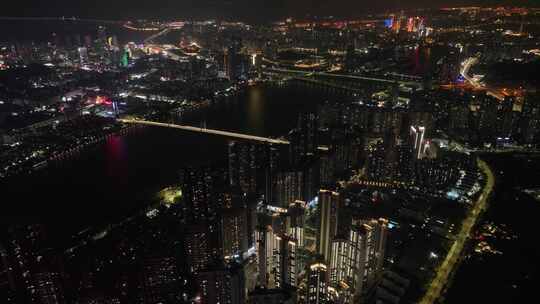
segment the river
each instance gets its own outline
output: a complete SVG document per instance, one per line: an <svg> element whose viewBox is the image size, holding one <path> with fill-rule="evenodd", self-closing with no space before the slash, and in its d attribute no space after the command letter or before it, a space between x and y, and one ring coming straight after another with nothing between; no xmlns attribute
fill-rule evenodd
<svg viewBox="0 0 540 304"><path fill-rule="evenodd" d="M196 134L178 130L148 127L133 129L126 135L110 137L107 141L88 148L66 160L54 162L46 168L31 175L8 180L0 184L0 192L3 198L0 219L4 224L27 222L45 223L63 232L73 233L88 226L117 221L146 207L157 191L166 186L178 182L178 173L180 168L187 165L221 163L226 166L227 154L227 140L216 136ZM276 137L284 135L296 125L297 117L300 112L314 110L318 104L330 98L338 99L312 88L306 88L299 84L288 84L281 86L270 84L249 87L234 97L219 101L195 117L188 119L194 126L205 120L207 127L255 135Z"/></svg>

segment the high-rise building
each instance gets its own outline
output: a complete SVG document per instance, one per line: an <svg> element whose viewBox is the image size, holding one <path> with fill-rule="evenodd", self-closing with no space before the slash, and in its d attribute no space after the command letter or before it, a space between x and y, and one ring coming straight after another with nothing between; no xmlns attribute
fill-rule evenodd
<svg viewBox="0 0 540 304"><path fill-rule="evenodd" d="M387 220L382 219L358 220L354 220L347 237L334 237L332 244L332 253L329 270L329 277L328 281L330 285L329 296L333 290L339 290L340 303L356 303L364 299L366 295L374 286L382 274L385 250L387 230Z"/></svg>
<svg viewBox="0 0 540 304"><path fill-rule="evenodd" d="M63 283L59 269L58 261L50 253L47 249L48 244L44 227L40 225L24 225L10 228L11 239L10 248L13 253L13 261L17 268L17 274L16 283L22 292L17 294L17 303L36 303L59 304L65 303Z"/></svg>
<svg viewBox="0 0 540 304"><path fill-rule="evenodd" d="M421 159L423 156L425 151L424 150L426 146L425 143L425 134L426 130L425 127L421 126L411 126L410 131L411 140L414 153L414 157L417 159Z"/></svg>
<svg viewBox="0 0 540 304"><path fill-rule="evenodd" d="M221 253L221 249L219 248L218 237L218 233L214 225L208 225L204 222L197 224L190 224L186 226L184 238L184 245L187 265L190 272L195 274L209 267L217 258Z"/></svg>
<svg viewBox="0 0 540 304"><path fill-rule="evenodd" d="M345 68L348 72L352 72L354 71L356 67L355 60L356 59L355 48L354 44L351 44L347 46L345 58Z"/></svg>
<svg viewBox="0 0 540 304"><path fill-rule="evenodd" d="M375 219L356 221L356 223L363 223L371 228L371 235L368 256L367 281L368 288L371 288L373 285L382 274L385 254L386 242L388 230L388 220L383 218Z"/></svg>
<svg viewBox="0 0 540 304"><path fill-rule="evenodd" d="M498 128L498 107L499 101L491 97L486 95L482 95L478 118L478 129L482 140L489 141L496 137Z"/></svg>
<svg viewBox="0 0 540 304"><path fill-rule="evenodd" d="M299 116L297 128L290 134L290 139L291 143L290 147L291 151L291 156L293 164L299 164L306 158L316 154L318 146L318 121L316 113L303 113Z"/></svg>
<svg viewBox="0 0 540 304"><path fill-rule="evenodd" d="M246 293L244 272L241 265L233 264L230 265L215 267L200 272L197 276L197 285L200 292L198 296L198 303L205 304L242 304L246 302Z"/></svg>
<svg viewBox="0 0 540 304"><path fill-rule="evenodd" d="M296 289L292 288L270 289L264 288L257 288L249 294L249 304L297 304L296 295Z"/></svg>
<svg viewBox="0 0 540 304"><path fill-rule="evenodd" d="M225 182L225 178L221 172L207 168L196 168L186 167L181 172L181 184L183 200L183 215L185 220L189 223L199 223L203 220L212 220L216 218L218 211L223 207L223 200L219 191Z"/></svg>
<svg viewBox="0 0 540 304"><path fill-rule="evenodd" d="M259 215L258 225L256 231L256 244L258 276L259 286L270 288L276 288L281 285L283 273L288 273L287 267L290 263L288 261L287 254L290 258L290 252L286 246L282 248L284 238L288 238L285 227L283 218L286 213L286 208L281 212L270 212L264 211L265 213ZM282 208L269 206L272 209L276 208L280 209Z"/></svg>
<svg viewBox="0 0 540 304"><path fill-rule="evenodd" d="M272 247L273 243L273 235L270 227L263 225L259 225L256 230L256 251L258 279L258 285L265 288L269 285L269 281L270 277L269 270L271 267L271 259L273 252L273 248L267 248Z"/></svg>
<svg viewBox="0 0 540 304"><path fill-rule="evenodd" d="M398 160L398 164L397 169L394 175L396 181L405 182L410 182L413 177L413 162L414 156L411 152L411 148L408 143L404 142L396 146Z"/></svg>
<svg viewBox="0 0 540 304"><path fill-rule="evenodd" d="M125 49L120 52L121 53L120 64L121 67L128 67L130 58L130 53L128 49Z"/></svg>
<svg viewBox="0 0 540 304"><path fill-rule="evenodd" d="M239 142L231 141L229 144L229 179L230 185L240 187L244 193L255 193L257 189L257 145L253 143Z"/></svg>
<svg viewBox="0 0 540 304"><path fill-rule="evenodd" d="M88 49L85 47L80 47L78 48L79 58L79 64L82 65L88 64L89 60L88 53Z"/></svg>
<svg viewBox="0 0 540 304"><path fill-rule="evenodd" d="M142 296L144 303L154 303L178 301L182 299L181 278L176 266L176 258L164 256L159 256L145 258L142 263L141 276L141 281L140 283Z"/></svg>
<svg viewBox="0 0 540 304"><path fill-rule="evenodd" d="M280 235L275 237L275 243L273 255L274 264L273 273L276 288L296 287L298 282L297 282L299 271L296 263L297 249L297 240L294 239L286 235Z"/></svg>
<svg viewBox="0 0 540 304"><path fill-rule="evenodd" d="M304 200L304 172L300 170L294 170L292 171L286 171L278 172L273 178L273 198L273 204L282 207L288 207L289 205L297 200Z"/></svg>
<svg viewBox="0 0 540 304"><path fill-rule="evenodd" d="M258 165L258 176L260 187L260 191L264 193L266 201L272 203L279 202L279 198L275 198L275 185L276 181L275 176L284 163L288 163L285 159L288 155L288 145L263 145L261 153L262 161Z"/></svg>
<svg viewBox="0 0 540 304"><path fill-rule="evenodd" d="M538 142L540 142L540 105L537 101L538 99L538 94L528 94L525 98L520 125L520 131L523 142L527 144L534 144L538 145Z"/></svg>
<svg viewBox="0 0 540 304"><path fill-rule="evenodd" d="M64 291L62 287L61 277L58 272L48 271L44 271L42 272L38 272L32 275L32 284L34 284L29 286L33 303L60 304L66 303L63 295Z"/></svg>
<svg viewBox="0 0 540 304"><path fill-rule="evenodd" d="M271 206L262 206L259 215L258 226L256 232L256 244L258 276L259 286L270 288L281 288L285 287L296 286L297 282L297 277L300 270L297 259L298 240L287 234L287 226L291 227L291 221L287 209Z"/></svg>
<svg viewBox="0 0 540 304"><path fill-rule="evenodd" d="M453 106L449 112L449 127L452 132L459 132L466 131L469 127L469 120L470 110L467 104L458 104Z"/></svg>
<svg viewBox="0 0 540 304"><path fill-rule="evenodd" d="M347 237L337 236L332 240L332 249L329 273L329 280L330 284L334 287L338 286L340 282L344 282L346 278L345 276L346 272L347 259L348 257L349 242Z"/></svg>
<svg viewBox="0 0 540 304"><path fill-rule="evenodd" d="M345 259L344 274L347 290L345 294L352 302L347 303L354 303L364 298L367 293L374 285L381 274L384 260L384 253L386 242L387 222L384 218L377 220L359 220L354 222L349 234L347 253L347 258Z"/></svg>
<svg viewBox="0 0 540 304"><path fill-rule="evenodd" d="M317 262L310 265L309 270L307 281L307 291L306 304L324 304L328 303L328 293L327 266L323 263Z"/></svg>
<svg viewBox="0 0 540 304"><path fill-rule="evenodd" d="M297 240L298 246L303 247L304 245L304 228L305 222L306 202L297 200L296 202L291 204L287 210L287 234Z"/></svg>
<svg viewBox="0 0 540 304"><path fill-rule="evenodd" d="M15 303L16 299L15 298L15 293L16 289L15 281L14 270L9 258L8 253L2 245L0 245L0 298L5 299L7 304L11 303Z"/></svg>
<svg viewBox="0 0 540 304"><path fill-rule="evenodd" d="M514 104L518 103L517 97L513 96L508 96L504 98L504 99L500 107L498 121L498 132L497 136L504 138L510 138L516 136L517 124L519 120L520 112L513 110L515 109Z"/></svg>
<svg viewBox="0 0 540 304"><path fill-rule="evenodd" d="M318 200L320 212L320 222L318 244L318 253L323 256L325 261L329 262L331 259L331 251L332 241L338 230L338 215L341 203L340 194L336 192L327 190L320 190L319 193Z"/></svg>
<svg viewBox="0 0 540 304"><path fill-rule="evenodd" d="M415 22L414 18L410 17L407 20L407 32L413 32L415 27Z"/></svg>
<svg viewBox="0 0 540 304"><path fill-rule="evenodd" d="M324 151L321 155L319 161L319 181L321 187L329 187L336 183L335 176L335 159L334 155L332 151Z"/></svg>
<svg viewBox="0 0 540 304"><path fill-rule="evenodd" d="M230 45L225 49L224 54L224 69L226 77L231 81L235 81L236 80L243 75L243 68L244 70L242 59L240 52L242 48L242 39L238 37L233 37L231 40Z"/></svg>
<svg viewBox="0 0 540 304"><path fill-rule="evenodd" d="M347 293L351 303L356 303L361 299L365 292L364 286L365 287L367 279L366 275L367 271L366 269L369 262L370 241L372 232L372 228L367 225L354 225L350 231L348 249L348 253L345 270L346 281L348 288Z"/></svg>
<svg viewBox="0 0 540 304"><path fill-rule="evenodd" d="M242 256L243 253L247 252L248 246L248 236L247 213L245 208L227 208L222 210L221 215L221 237L223 253L223 257L226 259L232 258L234 256Z"/></svg>

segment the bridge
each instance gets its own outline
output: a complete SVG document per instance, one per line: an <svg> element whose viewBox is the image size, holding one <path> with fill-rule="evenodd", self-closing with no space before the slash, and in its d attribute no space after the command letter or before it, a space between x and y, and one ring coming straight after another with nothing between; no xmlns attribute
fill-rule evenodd
<svg viewBox="0 0 540 304"><path fill-rule="evenodd" d="M18 17L0 16L0 21L75 21L80 22L99 23L120 24L124 22L119 20L110 20L96 19L84 18L74 17L76 16L68 17L63 16L61 17Z"/></svg>
<svg viewBox="0 0 540 304"><path fill-rule="evenodd" d="M335 89L339 90L355 92L361 92L362 90L358 88L328 81L321 80L308 77L296 76L294 76L290 78L290 79L303 81L307 83L311 83L317 85L321 85L326 87Z"/></svg>
<svg viewBox="0 0 540 304"><path fill-rule="evenodd" d="M173 29L168 27L159 32L148 37L144 40L144 44L147 44L151 42L159 37L168 33Z"/></svg>
<svg viewBox="0 0 540 304"><path fill-rule="evenodd" d="M485 89L487 95L490 95L500 101L504 101L504 94L501 93L501 91L485 85L480 82L472 77L469 76L469 71L471 67L479 62L478 58L474 57L470 57L465 60L462 64L462 69L461 67L460 73L464 79L472 85L476 89Z"/></svg>
<svg viewBox="0 0 540 304"><path fill-rule="evenodd" d="M417 78L408 75L396 74L388 74L399 79L380 78L364 76L343 74L338 74L326 72L318 72L279 68L266 68L264 72L285 75L307 81L308 78L320 84L327 84L331 82L320 79L323 78L352 82L358 82L363 81L372 82L390 85L396 84L421 88L423 83ZM343 85L333 84L338 86L352 90L358 89L349 84Z"/></svg>
<svg viewBox="0 0 540 304"><path fill-rule="evenodd" d="M173 124L148 121L143 120L129 119L118 119L117 121L128 124L134 124L151 126L171 128L194 132L223 136L236 139L252 141L260 142L270 144L290 144L290 142L285 140L256 136L226 131L211 129L189 126Z"/></svg>

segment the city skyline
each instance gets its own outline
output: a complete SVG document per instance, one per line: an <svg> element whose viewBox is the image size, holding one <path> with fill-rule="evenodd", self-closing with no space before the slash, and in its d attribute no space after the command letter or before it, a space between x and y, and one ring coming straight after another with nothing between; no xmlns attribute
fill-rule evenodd
<svg viewBox="0 0 540 304"><path fill-rule="evenodd" d="M375 3L366 1L339 0L331 2L320 0L304 0L288 1L280 0L270 3L257 0L231 0L227 1L203 0L159 0L155 1L119 0L110 1L98 0L88 4L66 0L53 0L45 2L34 0L27 0L19 2L11 2L6 4L0 17L72 17L124 20L142 18L155 20L162 19L189 19L193 18L197 20L213 18L231 20L238 20L256 23L273 21L291 17L303 18L311 16L325 17L330 16L353 18L370 13L381 13L393 10L403 10L415 9L419 7L432 8L466 6L519 6L538 7L540 3L527 0L476 0L472 1L460 0L416 0L405 3L395 0L385 0ZM252 14L255 10L259 14Z"/></svg>
<svg viewBox="0 0 540 304"><path fill-rule="evenodd" d="M8 304L285 304L520 303L535 296L540 252L535 229L530 228L540 211L540 68L540 8L502 6L433 8L423 6L407 9L357 2L354 8L342 0L323 7L320 1L300 1L281 7L233 1L210 8L208 1L175 3L174 7L152 2L92 4L103 12L99 18L82 4L64 5L60 0L46 4L56 13L83 10L93 17L2 17L0 31L0 261L0 302ZM185 17L178 17L175 10L190 4ZM249 10L256 21L241 21ZM143 12L159 19L138 19ZM326 18L311 15L321 10ZM36 5L42 16L49 12ZM372 16L365 8L379 12Z"/></svg>

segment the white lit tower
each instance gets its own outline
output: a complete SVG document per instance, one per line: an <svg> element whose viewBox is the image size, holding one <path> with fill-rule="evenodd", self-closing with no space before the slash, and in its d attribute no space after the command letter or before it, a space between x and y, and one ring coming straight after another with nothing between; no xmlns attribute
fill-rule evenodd
<svg viewBox="0 0 540 304"><path fill-rule="evenodd" d="M298 269L296 262L297 240L286 235L279 235L274 238L275 242L274 249L273 264L274 279L276 288L295 287L297 286Z"/></svg>
<svg viewBox="0 0 540 304"><path fill-rule="evenodd" d="M425 135L426 131L425 127L421 126L411 126L410 131L411 140L414 153L414 158L416 159L420 159L423 157L425 150L426 147L425 142Z"/></svg>
<svg viewBox="0 0 540 304"><path fill-rule="evenodd" d="M306 304L324 304L328 303L328 299L327 268L326 264L318 262L312 263L309 268L309 272L307 280L307 293Z"/></svg>
<svg viewBox="0 0 540 304"><path fill-rule="evenodd" d="M319 236L317 245L318 253L323 256L325 261L328 263L331 258L332 241L338 230L338 213L340 208L341 202L340 194L337 192L326 190L320 190L318 198L320 211L320 219Z"/></svg>

